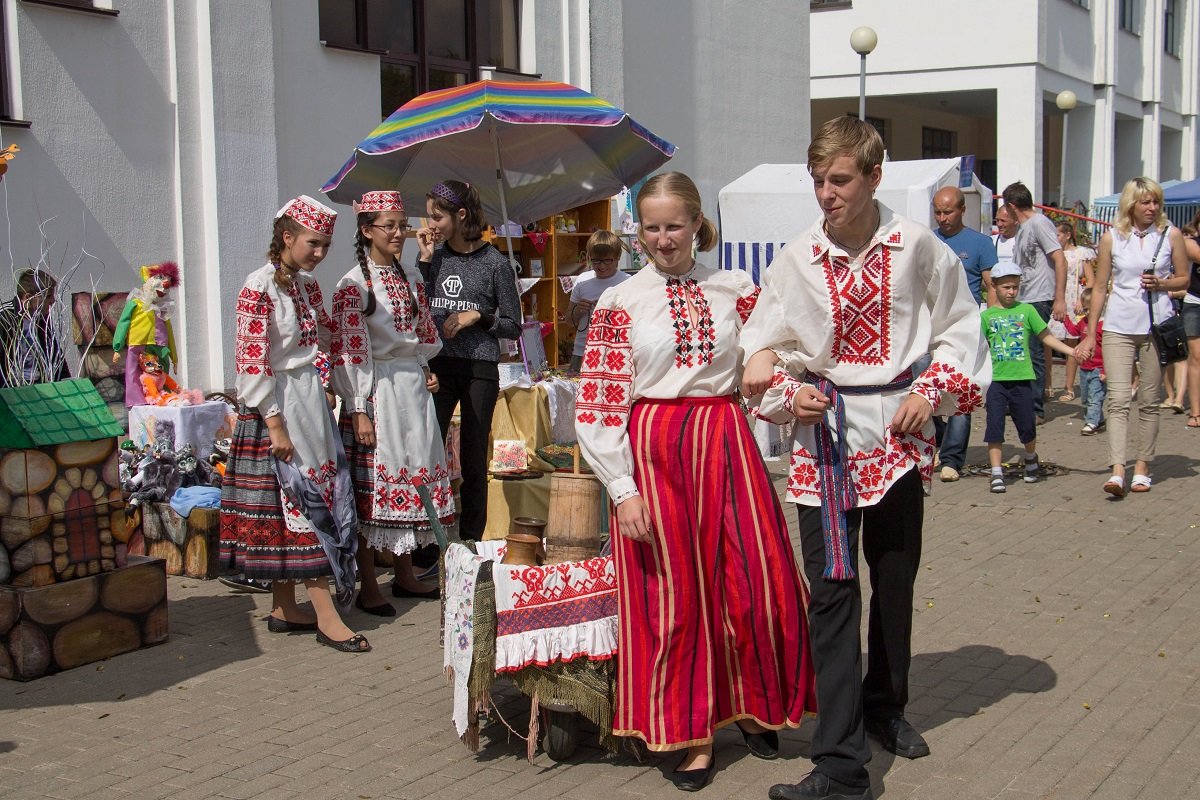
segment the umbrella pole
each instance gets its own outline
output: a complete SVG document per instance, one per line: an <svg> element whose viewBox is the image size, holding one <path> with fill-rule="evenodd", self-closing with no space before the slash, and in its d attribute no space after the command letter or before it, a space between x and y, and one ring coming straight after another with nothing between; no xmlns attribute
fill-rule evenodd
<svg viewBox="0 0 1200 800"><path fill-rule="evenodd" d="M505 188L503 178L502 163L498 135L494 120L490 126L489 130L495 156L496 178L502 214L503 218L501 222L505 232L505 237L507 244L509 261L514 270L514 280L519 271L519 266L514 264L512 239L508 224L508 217Z"/></svg>

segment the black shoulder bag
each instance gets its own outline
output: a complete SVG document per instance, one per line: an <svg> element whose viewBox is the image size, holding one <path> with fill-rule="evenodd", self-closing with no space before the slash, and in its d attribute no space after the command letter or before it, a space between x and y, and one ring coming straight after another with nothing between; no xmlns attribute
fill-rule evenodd
<svg viewBox="0 0 1200 800"><path fill-rule="evenodd" d="M1154 321L1153 291L1146 290L1146 295L1150 319L1150 335L1156 349L1160 365L1165 366L1186 359L1188 355L1187 340L1181 315L1175 314L1158 323ZM1163 242L1168 236L1170 225L1162 232L1154 254L1149 272L1154 273Z"/></svg>

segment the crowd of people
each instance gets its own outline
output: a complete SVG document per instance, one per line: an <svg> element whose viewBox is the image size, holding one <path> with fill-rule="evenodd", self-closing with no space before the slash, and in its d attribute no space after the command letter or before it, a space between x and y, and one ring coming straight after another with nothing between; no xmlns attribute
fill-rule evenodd
<svg viewBox="0 0 1200 800"><path fill-rule="evenodd" d="M806 154L822 216L777 256L756 287L745 272L720 270L696 261L718 243L693 180L678 171L653 176L638 192L639 242L650 263L632 276L619 271L622 239L600 230L586 244L590 274L572 290L566 314L578 331L571 366L581 374L575 411L578 444L612 500L612 549L618 584L618 663L613 733L639 739L652 751L682 753L668 775L680 790L703 790L715 773L715 731L734 723L754 757L776 759L782 731L816 711L811 773L769 789L770 798L871 798L868 734L905 759L926 756L930 747L907 719L913 592L921 557L924 499L933 478L954 482L964 473L973 413L984 407L991 492L1005 492L1004 427L1010 417L1025 451L1018 473L1024 483L1040 480L1037 433L1048 397L1084 405L1083 436L1108 433L1110 475L1100 488L1114 497L1151 491L1156 438L1165 412L1186 413L1188 429L1200 428L1200 216L1182 231L1166 222L1161 186L1145 177L1126 183L1113 227L1091 249L1070 222L1056 225L1037 210L1021 182L1006 187L991 238L965 225L966 197L949 187L932 197L934 228L899 215L874 197L885 167L883 143L872 125L844 116L822 125ZM502 340L519 337L522 310L509 258L487 242L479 193L469 184L448 179L429 188L423 213L429 224L414 231L398 191L370 191L355 203L355 257L326 308L314 272L328 255L337 213L308 195L289 200L274 218L265 264L248 275L236 301L235 364L238 417L222 483L220 553L222 564L272 592L268 632L315 634L317 641L344 653L368 653L372 645L342 619L346 607L387 618L397 613L377 583L375 552L391 553L393 597L436 598L440 592L418 575L412 557L441 528L463 540L481 539L486 522L489 432L498 395ZM4 376L50 380L65 374L61 354L46 344L53 277L30 270L19 278L17 299L0 310ZM785 503L795 507L801 552L793 553L784 510L752 435L746 409L757 419L792 425ZM1179 313L1188 339L1188 359L1162 367L1150 326ZM457 507L444 442L455 410L461 415L461 494ZM860 549L870 580L865 671L862 663ZM1066 356L1065 383L1055 389L1047 350ZM407 240L416 242L415 261L404 260ZM296 585L304 584L309 606L297 602Z"/></svg>

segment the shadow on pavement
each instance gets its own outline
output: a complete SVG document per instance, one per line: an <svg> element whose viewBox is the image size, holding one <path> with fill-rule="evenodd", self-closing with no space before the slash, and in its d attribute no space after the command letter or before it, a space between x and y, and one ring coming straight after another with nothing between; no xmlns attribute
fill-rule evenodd
<svg viewBox="0 0 1200 800"><path fill-rule="evenodd" d="M212 597L197 596L169 600L170 638L164 643L26 682L0 680L0 709L20 709L123 700L145 697L159 690L177 686L212 670L259 656L262 651L255 638L254 629L263 624L255 613L255 603L249 595L221 595Z"/></svg>
<svg viewBox="0 0 1200 800"><path fill-rule="evenodd" d="M1000 648L988 645L968 645L951 652L918 653L913 656L910 675L912 701L909 706L910 719L920 731L927 732L953 719L969 717L1015 693L1038 693L1048 691L1057 684L1057 675L1047 662L1020 654L1009 654Z"/></svg>

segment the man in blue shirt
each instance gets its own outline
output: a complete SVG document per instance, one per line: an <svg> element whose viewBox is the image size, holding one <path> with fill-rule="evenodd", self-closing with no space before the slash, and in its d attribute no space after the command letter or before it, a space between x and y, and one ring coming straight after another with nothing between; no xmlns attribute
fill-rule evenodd
<svg viewBox="0 0 1200 800"><path fill-rule="evenodd" d="M937 228L934 233L957 254L964 268L973 297L978 301L987 303L991 296L990 270L997 262L995 247L990 237L964 225L963 220L966 209L965 197L957 187L944 187L935 194L932 203ZM944 424L938 424L941 441L939 456L941 464L940 479L945 482L958 481L963 468L969 439L971 420L970 415L951 416Z"/></svg>

